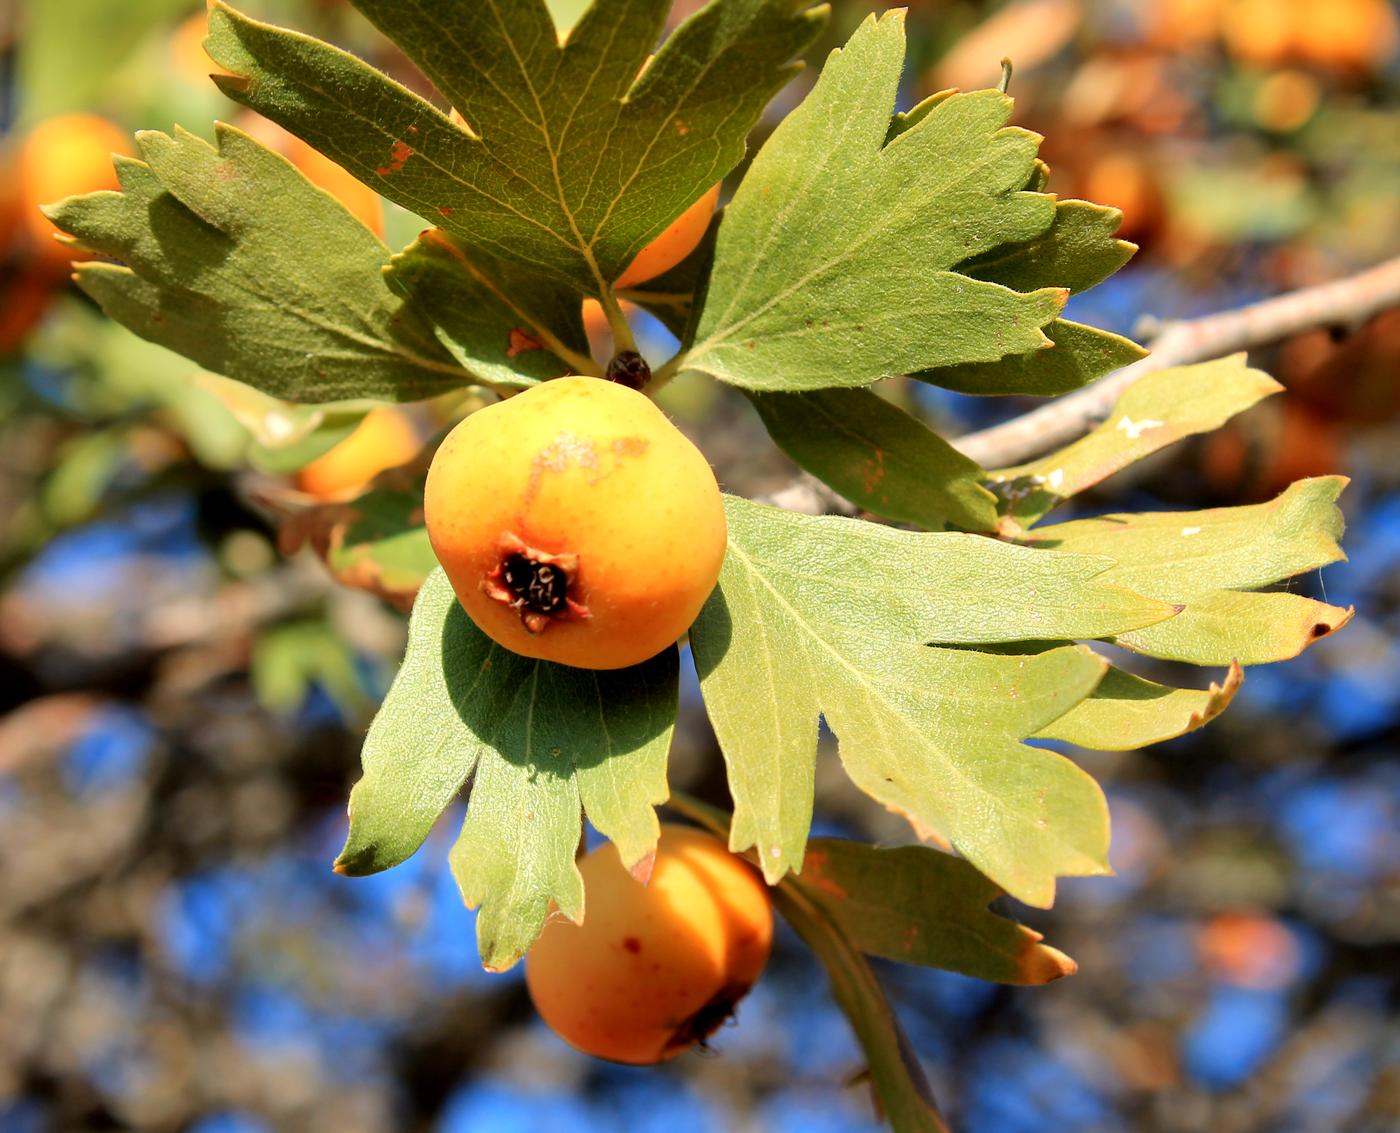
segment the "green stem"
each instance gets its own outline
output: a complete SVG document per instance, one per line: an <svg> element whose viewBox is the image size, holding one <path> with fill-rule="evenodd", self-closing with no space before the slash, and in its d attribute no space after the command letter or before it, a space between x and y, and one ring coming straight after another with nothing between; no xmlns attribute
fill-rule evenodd
<svg viewBox="0 0 1400 1133"><path fill-rule="evenodd" d="M790 874L774 888L774 905L825 967L838 1005L846 1016L866 1056L871 1083L886 1120L894 1133L951 1133L936 1104L921 1068L868 962L798 879ZM667 806L727 841L729 834L729 815L681 792L674 792Z"/></svg>
<svg viewBox="0 0 1400 1133"><path fill-rule="evenodd" d="M626 351L637 352L636 342L630 327L621 309L620 304L611 286L604 286L601 290L600 302L608 319L614 345L614 354Z"/></svg>

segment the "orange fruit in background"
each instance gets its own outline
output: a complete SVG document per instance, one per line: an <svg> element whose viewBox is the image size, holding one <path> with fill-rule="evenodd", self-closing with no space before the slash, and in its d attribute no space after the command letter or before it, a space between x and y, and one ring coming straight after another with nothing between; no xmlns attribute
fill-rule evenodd
<svg viewBox="0 0 1400 1133"><path fill-rule="evenodd" d="M650 881L643 886L623 867L615 847L607 843L581 861L586 904L582 925L558 918L548 923L526 957L526 982L532 1001L545 1023L570 1045L597 1057L633 1064L651 1064L672 1058L702 1041L724 1022L760 975L771 951L773 924L770 894L755 870L710 835L687 827L663 824Z"/></svg>
<svg viewBox="0 0 1400 1133"><path fill-rule="evenodd" d="M1305 5L1304 18L1297 29L1300 51L1316 63L1344 70L1368 71L1377 69L1394 54L1397 38L1397 16L1388 0L1313 0Z"/></svg>
<svg viewBox="0 0 1400 1133"><path fill-rule="evenodd" d="M686 258L702 240L719 199L720 183L716 184L694 202L661 233L642 249L614 283L616 289L631 287L665 273Z"/></svg>
<svg viewBox="0 0 1400 1133"><path fill-rule="evenodd" d="M354 495L379 473L406 463L418 454L423 446L417 427L405 411L397 407L386 406L371 411L350 435L297 472L294 479L298 489L319 499L327 501L343 499Z"/></svg>
<svg viewBox="0 0 1400 1133"><path fill-rule="evenodd" d="M1157 228L1163 216L1164 205L1162 192L1157 183L1156 175L1144 158L1129 152L1113 152L1104 154L1093 161L1080 181L1079 194L1086 200L1120 209L1124 215L1116 234L1121 239L1138 240L1147 236Z"/></svg>
<svg viewBox="0 0 1400 1133"><path fill-rule="evenodd" d="M468 615L491 639L518 654L585 668L616 669L643 662L667 647L687 630L716 583L726 548L726 522L719 488L705 458L646 395L599 378L569 377L549 381L471 414L449 434L434 457L425 486L425 522L435 552Z"/></svg>
<svg viewBox="0 0 1400 1133"><path fill-rule="evenodd" d="M378 194L324 154L282 127L259 115L250 113L239 116L235 124L263 145L287 158L313 184L334 196L353 215L380 238L384 235L382 204Z"/></svg>
<svg viewBox="0 0 1400 1133"><path fill-rule="evenodd" d="M37 259L56 270L65 270L73 260L87 258L82 254L55 241L56 226L40 212L40 206L55 203L70 196L119 187L112 155L133 153L132 136L111 121L93 114L76 113L52 117L35 126L21 141L16 164L16 202L20 218Z"/></svg>

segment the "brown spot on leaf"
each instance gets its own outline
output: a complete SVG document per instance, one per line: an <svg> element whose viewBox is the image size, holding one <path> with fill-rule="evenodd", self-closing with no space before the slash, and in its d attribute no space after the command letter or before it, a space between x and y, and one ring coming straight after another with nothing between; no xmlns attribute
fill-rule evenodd
<svg viewBox="0 0 1400 1133"><path fill-rule="evenodd" d="M642 950L642 943L639 938L632 936L623 938L622 945L627 952L634 954L639 954Z"/></svg>
<svg viewBox="0 0 1400 1133"><path fill-rule="evenodd" d="M682 119L677 118L674 123L676 132L678 136L685 137L690 132L690 128L686 125Z"/></svg>
<svg viewBox="0 0 1400 1133"><path fill-rule="evenodd" d="M449 217L453 215L455 211L451 206L440 206L437 210L444 218Z"/></svg>
<svg viewBox="0 0 1400 1133"><path fill-rule="evenodd" d="M512 359L523 353L544 348L541 341L520 328L511 328L509 332L506 357Z"/></svg>
<svg viewBox="0 0 1400 1133"><path fill-rule="evenodd" d="M388 176L400 172L409 158L416 152L408 143L402 140L396 140L391 148L389 163L376 167L376 173L381 176Z"/></svg>
<svg viewBox="0 0 1400 1133"><path fill-rule="evenodd" d="M876 447L871 457L864 461L862 467L862 482L864 490L867 494L872 493L885 477L886 473L884 451Z"/></svg>

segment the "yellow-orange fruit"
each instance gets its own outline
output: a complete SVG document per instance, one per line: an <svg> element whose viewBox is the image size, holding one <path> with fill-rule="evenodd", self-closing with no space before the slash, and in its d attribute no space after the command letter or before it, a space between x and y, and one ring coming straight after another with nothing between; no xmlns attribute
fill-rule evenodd
<svg viewBox="0 0 1400 1133"><path fill-rule="evenodd" d="M643 248L614 283L615 288L631 287L662 274L681 262L697 246L704 235L719 198L720 184L716 183L690 206L659 235Z"/></svg>
<svg viewBox="0 0 1400 1133"><path fill-rule="evenodd" d="M645 660L671 644L689 627L717 581L726 546L726 524L719 488L704 457L644 394L598 378L570 377L552 380L470 415L448 435L432 461L425 490L425 521L434 550L468 615L492 639L516 653L589 669L619 669Z"/></svg>
<svg viewBox="0 0 1400 1133"><path fill-rule="evenodd" d="M57 229L39 210L40 206L55 203L69 196L120 187L112 155L132 153L132 138L110 120L85 112L52 117L38 124L24 139L19 150L16 173L18 208L37 258L55 269L64 269L72 260L86 257L53 240Z"/></svg>
<svg viewBox="0 0 1400 1133"><path fill-rule="evenodd" d="M559 918L548 923L526 957L526 983L534 1005L545 1022L570 1045L597 1057L630 1064L651 1064L672 1058L704 1039L723 1023L760 975L770 953L773 927L771 899L757 872L708 834L683 826L663 825L651 878L645 886L628 874L611 843L592 852L579 864L585 887L585 914L581 926Z"/></svg>
<svg viewBox="0 0 1400 1133"><path fill-rule="evenodd" d="M414 423L403 410L395 407L383 407L371 411L349 436L297 472L295 482L299 490L323 500L342 499L355 494L379 473L407 462L419 453L423 444Z"/></svg>
<svg viewBox="0 0 1400 1133"><path fill-rule="evenodd" d="M313 184L334 196L353 215L381 239L384 232L382 205L378 194L338 164L295 135L260 115L250 114L239 117L238 126L259 142L285 157Z"/></svg>

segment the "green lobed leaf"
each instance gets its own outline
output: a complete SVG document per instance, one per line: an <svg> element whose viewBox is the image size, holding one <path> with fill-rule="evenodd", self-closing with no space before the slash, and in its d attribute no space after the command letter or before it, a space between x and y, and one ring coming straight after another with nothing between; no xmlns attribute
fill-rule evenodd
<svg viewBox="0 0 1400 1133"><path fill-rule="evenodd" d="M441 570L428 577L414 606L405 661L365 739L363 776L350 795L350 832L335 869L352 876L373 873L401 862L420 846L434 822L474 772L470 804L450 861L465 902L479 908L478 943L483 964L494 971L512 966L534 940L552 905L576 921L583 916L583 885L573 860L581 833L581 806L594 826L617 845L624 864L645 871L660 831L653 807L667 798L665 763L676 712L678 654L672 648L640 666L618 671L582 670L521 657L493 643L466 616Z"/></svg>
<svg viewBox="0 0 1400 1133"><path fill-rule="evenodd" d="M671 0L607 0L588 7L562 44L543 0L523 0L504 12L499 1L464 0L409 5L393 0L357 0L357 7L416 62L467 122L465 127L373 68L324 42L247 18L221 2L211 8L209 53L235 76L216 80L225 93L290 129L381 193L496 258L519 261L588 292L617 277L640 249L740 160L747 133L772 95L796 73L792 61L813 39L826 12L804 0L717 0L689 17L661 46L643 75L638 76L663 29Z"/></svg>
<svg viewBox="0 0 1400 1133"><path fill-rule="evenodd" d="M990 281L1024 292L1046 287L1065 287L1073 293L1085 292L1119 270L1136 252L1135 244L1113 237L1122 220L1121 210L1080 200L1068 199L1056 201L1054 220L1047 230L1032 240L1004 245L960 264L959 270L974 278Z"/></svg>
<svg viewBox="0 0 1400 1133"><path fill-rule="evenodd" d="M206 368L290 401L321 402L361 397L408 401L448 390L471 379L435 340L431 326L403 308L379 278L389 253L338 201L306 180L291 164L233 127L217 126L217 148L178 127L173 136L147 131L136 136L143 160L117 158L122 190L69 198L45 211L83 247L124 263L80 263L75 272L79 284L108 314L144 338L177 351Z"/></svg>
<svg viewBox="0 0 1400 1133"><path fill-rule="evenodd" d="M971 534L908 532L837 517L810 518L728 497L729 550L718 586L689 634L708 712L722 746L736 808L731 848L756 846L765 875L773 881L800 864L810 821L818 718L822 715L840 740L841 758L855 785L926 832L937 832L1008 892L1031 904L1049 905L1056 877L1106 871L1107 817L1098 784L1063 757L1019 743L1091 693L1107 663L1083 647L1066 647L1029 657L932 647L929 642L968 644L1018 640L1031 636L1069 638L1100 636L1109 625L1150 624L1172 615L1176 609L1100 583L1113 564L1097 558L1011 557L1009 545Z"/></svg>
<svg viewBox="0 0 1400 1133"><path fill-rule="evenodd" d="M1043 330L1051 345L1047 348L1004 358L996 362L969 363L919 371L910 376L953 391L978 396L1054 396L1073 391L1145 356L1145 350L1127 338L1064 319L1054 319Z"/></svg>
<svg viewBox="0 0 1400 1133"><path fill-rule="evenodd" d="M1185 437L1214 430L1230 418L1280 390L1281 386L1264 372L1248 367L1244 353L1204 363L1170 368L1145 375L1126 388L1107 419L1083 437L1063 449L1028 463L990 473L990 483L1006 502L1007 516L1018 526L1029 527L1064 500L1096 484L1129 465Z"/></svg>
<svg viewBox="0 0 1400 1133"><path fill-rule="evenodd" d="M410 309L433 322L443 345L462 366L497 388L524 388L573 370L551 349L552 342L559 342L585 359L590 354L577 293L551 280L529 275L515 265L503 265L471 252L439 228L424 232L411 246L394 256L385 276L391 288L407 299Z"/></svg>
<svg viewBox="0 0 1400 1133"><path fill-rule="evenodd" d="M748 393L774 442L793 460L847 498L870 512L932 530L953 526L969 530L994 530L997 520L996 497L981 485L982 470L920 421L867 389L831 389L794 393Z"/></svg>
<svg viewBox="0 0 1400 1133"><path fill-rule="evenodd" d="M1005 243L1032 239L1050 227L1056 212L1052 197L1023 190L1032 169L1039 137L1006 125L1012 102L997 90L949 95L915 125L885 144L905 51L901 12L863 22L846 47L831 54L811 94L775 130L750 167L718 227L714 264L690 346L678 365L749 389L783 391L869 384L877 379L927 368L1000 359L1048 345L1041 329L1059 313L1067 292L1052 287L1024 294L956 272L955 265Z"/></svg>
<svg viewBox="0 0 1400 1133"><path fill-rule="evenodd" d="M1241 665L1232 662L1222 683L1213 683L1205 690L1171 688L1111 667L1093 693L1038 733L1038 737L1064 741L1085 748L1109 751L1135 750L1176 737L1202 727L1228 708L1244 677Z"/></svg>
<svg viewBox="0 0 1400 1133"><path fill-rule="evenodd" d="M958 271L1021 291L1050 286L1086 291L1119 269L1132 256L1136 246L1112 236L1121 220L1120 211L1078 200L1057 201L1054 222L1043 234L1029 241L1004 245L960 265ZM988 363L971 363L921 371L915 377L955 391L977 395L1016 395L1053 396L1077 389L1143 357L1147 352L1126 337L1058 318L1044 329L1053 346Z"/></svg>
<svg viewBox="0 0 1400 1133"><path fill-rule="evenodd" d="M25 124L31 126L58 114L92 111L93 107L109 104L114 96L112 74L124 65L147 37L167 31L189 8L188 0L125 0L117 5L108 0L66 0L6 5L6 15L22 13L22 33L10 41L17 49L17 75L12 89L23 92L23 99L16 100ZM7 41L16 32L12 23L5 28Z"/></svg>
<svg viewBox="0 0 1400 1133"><path fill-rule="evenodd" d="M798 884L835 922L859 951L899 962L936 967L995 982L1020 985L1042 984L1077 971L1075 963L1060 951L1043 944L1041 934L989 910L987 905L1003 892L967 862L923 845L881 849L848 840L823 838L809 841Z"/></svg>
<svg viewBox="0 0 1400 1133"><path fill-rule="evenodd" d="M1025 537L1029 545L1111 557L1115 562L1103 578L1167 601L1183 603L1186 609L1169 623L1117 634L1117 643L1152 656L1204 665L1255 664L1287 659L1347 623L1352 612L1287 592L1253 593L1248 592L1345 558L1337 542L1342 530L1342 515L1334 503L1347 481L1340 476L1299 481L1269 503L1198 511L1112 515L1037 528Z"/></svg>

